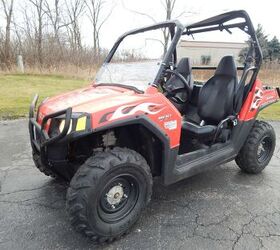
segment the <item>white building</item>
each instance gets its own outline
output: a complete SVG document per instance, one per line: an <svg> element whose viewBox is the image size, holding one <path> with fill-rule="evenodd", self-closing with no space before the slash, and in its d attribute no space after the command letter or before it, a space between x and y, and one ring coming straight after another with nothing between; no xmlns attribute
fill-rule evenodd
<svg viewBox="0 0 280 250"><path fill-rule="evenodd" d="M197 41L193 41L181 40L178 46L177 51L179 59L183 57L189 57L191 60L193 65L203 65L216 66L219 62L222 57L228 55L232 55L238 64L239 54L242 49L248 45L246 43L228 42Z"/></svg>

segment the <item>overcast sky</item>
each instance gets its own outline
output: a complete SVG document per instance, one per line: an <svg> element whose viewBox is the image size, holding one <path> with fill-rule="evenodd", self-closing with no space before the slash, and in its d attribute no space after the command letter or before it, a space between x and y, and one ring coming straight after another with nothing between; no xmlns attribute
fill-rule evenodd
<svg viewBox="0 0 280 250"><path fill-rule="evenodd" d="M187 12L191 12L191 14L186 14L178 18L183 24L191 23L226 11L243 9L248 12L256 28L258 23L262 24L265 31L271 37L275 35L280 39L280 24L279 1L273 0L260 1L254 0L184 0L177 0L177 1L173 17L181 14L183 10ZM140 27L149 24L153 24L152 20L144 16L136 14L130 10L147 13L158 21L164 20L164 11L160 0L116 0L117 3L110 18L103 27L101 34L101 45L105 47L111 47L114 41L123 33L131 29ZM91 40L90 23L85 19L83 19L83 30L85 40L90 44ZM211 40L216 40L213 36Z"/></svg>
<svg viewBox="0 0 280 250"><path fill-rule="evenodd" d="M248 12L256 28L258 23L262 24L265 31L271 39L275 34L280 40L280 32L279 23L280 25L279 1L275 0L264 0L260 1L254 0L177 0L173 15L174 19L184 11L187 12L178 18L183 24L189 24L217 14L232 10L238 10L243 9ZM113 5L115 6L110 17L101 30L100 38L102 47L110 48L118 37L123 33L131 29L138 28L153 23L153 21L146 17L135 13L132 10L149 14L151 16L158 21L163 21L165 18L165 13L161 2L162 0L107 0L108 4L105 10L105 15L109 12ZM83 44L92 45L92 28L87 16L85 15L80 18L80 22L82 29ZM0 17L0 26L3 30L5 27L5 21L2 15ZM17 6L24 6L25 1L21 0L14 0ZM15 12L16 20L20 21L21 17L19 12ZM212 35L211 40L220 40L218 35ZM235 35L228 38L232 41L239 37L234 34ZM54 0L48 0L51 5ZM202 40L196 36L196 40Z"/></svg>

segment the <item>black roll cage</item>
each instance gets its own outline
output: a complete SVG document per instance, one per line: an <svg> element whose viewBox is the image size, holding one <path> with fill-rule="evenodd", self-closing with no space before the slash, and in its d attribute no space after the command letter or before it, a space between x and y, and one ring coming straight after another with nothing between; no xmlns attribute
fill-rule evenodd
<svg viewBox="0 0 280 250"><path fill-rule="evenodd" d="M256 66L260 67L262 62L262 53L253 25L249 16L247 12L243 10L233 11L218 15L204 20L190 25L186 26L185 30L182 35L192 35L192 34L205 32L214 31L218 30L223 31L225 30L231 34L230 29L239 28L250 36L252 41L251 46L255 53ZM229 24L225 24L229 21L233 20L238 18L242 18L245 20L242 22L238 22Z"/></svg>
<svg viewBox="0 0 280 250"><path fill-rule="evenodd" d="M256 78L262 63L262 52L251 20L247 12L243 10L236 11L232 11L208 18L199 22L194 23L190 25L184 26L178 21L167 21L137 29L124 33L116 42L110 51L104 62L108 64L111 60L119 45L125 37L151 30L162 28L169 28L171 36L171 43L162 61L161 65L152 85L157 87L164 71L164 70L170 67L172 58L175 64L177 59L176 47L182 35L191 35L199 33L214 31L226 31L232 34L231 29L238 28L248 34L251 38L250 47L246 56L244 64L244 67L238 67L237 70L243 70L243 73L241 77L240 83L244 84L249 73L252 71L253 73L249 82L250 85L248 90L250 90ZM193 67L193 69L200 70L198 69L211 70L216 69L216 67ZM228 22L242 17L244 21L226 24Z"/></svg>

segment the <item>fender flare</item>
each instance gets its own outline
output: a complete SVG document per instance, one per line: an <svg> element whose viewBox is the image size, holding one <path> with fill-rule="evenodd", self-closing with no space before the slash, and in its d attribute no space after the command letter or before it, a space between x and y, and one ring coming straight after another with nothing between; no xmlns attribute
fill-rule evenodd
<svg viewBox="0 0 280 250"><path fill-rule="evenodd" d="M121 120L113 122L107 125L96 128L89 131L84 132L74 133L64 140L70 141L74 141L95 133L105 131L111 129L132 125L136 125L139 124L143 126L158 138L162 144L163 147L162 158L161 175L165 176L165 171L166 173L167 168L174 166L176 159L178 151L178 147L170 149L170 139L158 125L152 121L145 115L136 116Z"/></svg>

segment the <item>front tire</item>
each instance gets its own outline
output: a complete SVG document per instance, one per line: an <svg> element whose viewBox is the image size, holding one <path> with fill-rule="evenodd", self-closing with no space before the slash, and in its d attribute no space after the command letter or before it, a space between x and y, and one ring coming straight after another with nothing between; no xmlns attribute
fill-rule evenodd
<svg viewBox="0 0 280 250"><path fill-rule="evenodd" d="M276 138L274 129L271 125L263 121L259 121L257 120L253 126L244 145L237 156L235 160L237 164L243 171L251 174L255 174L259 173L267 166L270 161L274 151Z"/></svg>
<svg viewBox="0 0 280 250"><path fill-rule="evenodd" d="M67 208L69 212L71 223L77 231L81 232L92 239L93 241L102 242L106 241L111 242L126 233L139 217L140 213L150 200L152 191L152 176L148 165L143 157L135 151L124 148L116 148L103 152L99 152L88 159L78 170L71 181L67 194Z"/></svg>
<svg viewBox="0 0 280 250"><path fill-rule="evenodd" d="M57 174L47 167L42 164L41 159L39 154L35 152L32 152L33 160L35 165L39 171L43 173L47 176L51 177L55 179L59 179Z"/></svg>

